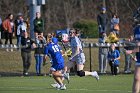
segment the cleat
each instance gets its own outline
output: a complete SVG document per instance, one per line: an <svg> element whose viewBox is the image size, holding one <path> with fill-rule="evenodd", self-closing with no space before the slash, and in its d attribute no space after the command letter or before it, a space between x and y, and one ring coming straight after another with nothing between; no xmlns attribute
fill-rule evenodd
<svg viewBox="0 0 140 93"><path fill-rule="evenodd" d="M99 76L97 72L95 70L93 73L92 71L92 76L96 78L97 82L99 80Z"/></svg>
<svg viewBox="0 0 140 93"><path fill-rule="evenodd" d="M68 84L70 80L69 73L64 73L64 78L67 80Z"/></svg>
<svg viewBox="0 0 140 93"><path fill-rule="evenodd" d="M56 89L58 90L66 90L66 86L64 85L63 86L59 86L61 87Z"/></svg>
<svg viewBox="0 0 140 93"><path fill-rule="evenodd" d="M60 87L60 85L56 83L55 84L51 84L52 87L57 88L59 89Z"/></svg>

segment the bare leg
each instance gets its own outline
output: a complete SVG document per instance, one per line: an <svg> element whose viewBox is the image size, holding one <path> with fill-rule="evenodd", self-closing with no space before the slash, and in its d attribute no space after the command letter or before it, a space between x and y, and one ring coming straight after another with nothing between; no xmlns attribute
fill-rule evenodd
<svg viewBox="0 0 140 93"><path fill-rule="evenodd" d="M58 84L63 85L63 82L61 78L63 76L60 72L59 74L59 71L55 71L55 73L53 70L52 75L53 73L53 77Z"/></svg>
<svg viewBox="0 0 140 93"><path fill-rule="evenodd" d="M62 73L58 72L60 71L56 71L51 73L56 77L63 77Z"/></svg>
<svg viewBox="0 0 140 93"><path fill-rule="evenodd" d="M77 64L77 71L79 71L83 70L84 66L83 64ZM85 72L85 76L93 75L92 74L92 72L87 71L83 71Z"/></svg>
<svg viewBox="0 0 140 93"><path fill-rule="evenodd" d="M74 62L69 61L65 67L64 69L64 73L65 73L70 70L70 67L71 69L74 65Z"/></svg>
<svg viewBox="0 0 140 93"><path fill-rule="evenodd" d="M62 81L60 77L57 77L53 76L53 77L55 80L59 85L63 85Z"/></svg>
<svg viewBox="0 0 140 93"><path fill-rule="evenodd" d="M140 91L140 66L136 66L135 69L134 78L132 90L133 92L131 93L139 93Z"/></svg>

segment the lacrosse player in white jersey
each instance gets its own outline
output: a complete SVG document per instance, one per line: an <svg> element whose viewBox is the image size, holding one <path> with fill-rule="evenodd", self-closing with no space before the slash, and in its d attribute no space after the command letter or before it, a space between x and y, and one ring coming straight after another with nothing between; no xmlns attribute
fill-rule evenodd
<svg viewBox="0 0 140 93"><path fill-rule="evenodd" d="M69 57L69 61L65 67L65 71L63 72L67 73L67 71L75 65L77 66L77 75L81 77L86 76L92 76L96 78L98 81L99 79L99 77L97 72L95 71L91 72L82 70L84 69L85 60L85 56L82 48L81 40L77 37L77 31L75 29L71 29L69 35L70 33L70 44L72 52L72 54L70 58Z"/></svg>

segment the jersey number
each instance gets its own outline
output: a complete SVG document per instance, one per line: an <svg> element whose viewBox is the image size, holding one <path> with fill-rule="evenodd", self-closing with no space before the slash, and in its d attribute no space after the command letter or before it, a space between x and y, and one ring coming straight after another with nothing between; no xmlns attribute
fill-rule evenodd
<svg viewBox="0 0 140 93"><path fill-rule="evenodd" d="M55 46L52 46L52 48L54 51L55 52L59 52L59 49L57 45L53 45Z"/></svg>

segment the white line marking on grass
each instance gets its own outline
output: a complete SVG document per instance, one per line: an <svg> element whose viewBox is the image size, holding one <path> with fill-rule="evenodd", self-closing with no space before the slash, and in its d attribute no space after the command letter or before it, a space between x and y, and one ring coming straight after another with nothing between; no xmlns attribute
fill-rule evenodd
<svg viewBox="0 0 140 93"><path fill-rule="evenodd" d="M123 90L97 90L85 89L67 89L69 90L76 91L80 90L81 91L97 91L106 92L104 91L109 92L109 91L112 92L122 92L122 91ZM123 92L128 92L129 93L133 91L123 91Z"/></svg>
<svg viewBox="0 0 140 93"><path fill-rule="evenodd" d="M132 91L128 90L130 91L117 90L98 90L84 89L69 89L69 88L66 90L75 91L92 91L105 92L125 92L132 93ZM13 89L26 89L32 90L36 90L40 89L38 90L49 89L46 87L11 87L5 86L7 87L0 87L0 89L6 89L4 88ZM55 88L54 87L54 89L55 89Z"/></svg>

